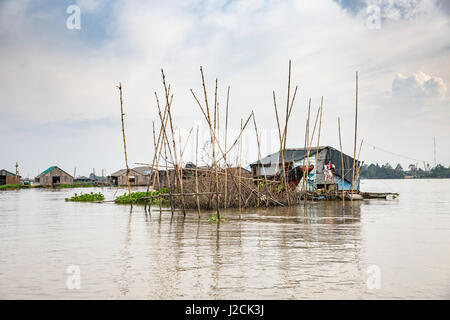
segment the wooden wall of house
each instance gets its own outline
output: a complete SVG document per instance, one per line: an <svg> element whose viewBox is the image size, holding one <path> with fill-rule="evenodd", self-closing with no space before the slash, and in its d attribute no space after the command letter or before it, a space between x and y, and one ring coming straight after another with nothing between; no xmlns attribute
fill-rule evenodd
<svg viewBox="0 0 450 320"><path fill-rule="evenodd" d="M150 176L148 175L140 175L131 173L129 177L135 177L135 182L130 184L133 186L147 186L149 182ZM167 180L166 173L165 171L159 171L159 176L161 188L167 188L168 186ZM122 175L118 177L118 185L121 186L127 186L127 179L126 175ZM175 178L175 172L170 170L169 175L171 178L171 182L173 182ZM155 180L155 188L157 188L157 180ZM150 180L150 184L154 183L153 182L153 177L151 182Z"/></svg>
<svg viewBox="0 0 450 320"><path fill-rule="evenodd" d="M11 176L7 175L6 178L6 184L20 184L20 178L15 176Z"/></svg>
<svg viewBox="0 0 450 320"><path fill-rule="evenodd" d="M58 168L54 168L54 169L50 171L44 175L40 177L39 182L42 186L52 186L53 184L53 177L59 176L60 180L59 184L73 184L73 177L72 177L60 169Z"/></svg>
<svg viewBox="0 0 450 320"><path fill-rule="evenodd" d="M147 186L149 181L149 175L140 175L132 173L130 174L130 178L134 177L135 181L130 183L133 186ZM123 175L118 177L118 185L121 186L127 186L128 182L127 181L127 176L125 175Z"/></svg>

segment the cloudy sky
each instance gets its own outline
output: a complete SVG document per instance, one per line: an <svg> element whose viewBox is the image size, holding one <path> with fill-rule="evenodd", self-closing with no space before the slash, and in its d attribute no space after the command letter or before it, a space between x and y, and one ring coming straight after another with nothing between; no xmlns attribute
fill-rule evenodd
<svg viewBox="0 0 450 320"><path fill-rule="evenodd" d="M214 98L214 79L218 78L220 115L222 128L227 86L230 85L230 142L236 134L241 118L246 119L253 109L262 137L262 154L279 149L271 90L276 90L278 105L285 110L288 63L292 59L292 84L300 86L289 126L288 147L303 147L308 100L312 98L312 114L316 112L321 96L324 96L323 121L320 144L339 147L337 118L341 117L344 152L352 155L355 96L355 71L359 73L359 103L358 142L364 138L361 159L368 163L401 163L404 167L411 163L434 162L433 140L436 136L437 162L450 165L449 139L450 32L450 7L445 0L315 1L233 0L141 1L69 0L65 1L25 0L1 0L0 5L0 150L0 167L13 171L18 160L22 176L34 176L51 165L57 165L71 173L77 166L77 174L88 174L95 168L97 175L103 169L110 173L124 166L117 84L123 84L129 160L131 164L153 160L152 123L158 119L153 91L162 92L160 69L164 68L174 96L173 108L175 127L179 129L184 143L190 128L201 125L201 141L206 128L200 111L189 91L191 87L200 96L202 88L199 67L203 66L210 98ZM249 126L244 142L243 153L245 164L257 159L257 151L253 126ZM75 23L67 9L71 4L80 7L80 29L67 28ZM195 160L192 143L184 155L184 161Z"/></svg>

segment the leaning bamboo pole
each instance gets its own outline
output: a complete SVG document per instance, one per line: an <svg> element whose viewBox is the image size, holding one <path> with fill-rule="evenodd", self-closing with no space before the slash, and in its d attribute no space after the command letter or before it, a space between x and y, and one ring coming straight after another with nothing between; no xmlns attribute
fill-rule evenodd
<svg viewBox="0 0 450 320"><path fill-rule="evenodd" d="M279 119L277 106L275 94L275 91L273 91L273 97L275 113L276 117L279 136L280 148L279 157L275 160L279 163L279 158L281 154L282 162L282 167L281 169L282 173L281 177L282 179L282 183L286 191L287 197L287 202L289 207L290 205L289 195L287 194L288 190L287 180L286 176L285 167L284 155L283 146L283 137L281 131L280 123Z"/></svg>
<svg viewBox="0 0 450 320"><path fill-rule="evenodd" d="M320 105L319 107L316 114L314 125L310 141L310 145L314 144L313 143L314 138L317 124L320 112Z"/></svg>
<svg viewBox="0 0 450 320"><path fill-rule="evenodd" d="M149 192L150 188L150 184L152 176L154 177L154 170L155 162L157 163L159 162L162 150L161 145L162 145L161 138L162 137L164 141L164 136L165 130L163 130L167 123L167 104L164 111L164 115L165 116L161 117L161 110L159 101L158 96L156 92L154 92L157 104L159 119L160 117L161 126L157 142L155 148L155 153L153 159L150 176L149 179L146 192L146 196L148 197ZM155 180L153 177L153 180L152 189L154 189ZM145 204L145 208L146 210L147 203ZM159 155L158 152L158 148L159 150ZM158 174L158 170L156 173Z"/></svg>
<svg viewBox="0 0 450 320"><path fill-rule="evenodd" d="M169 195L169 199L171 210L172 216L174 212L173 203L172 190L170 180L169 172L168 168L167 153L167 141L165 140L163 140L165 164L166 176L167 183Z"/></svg>
<svg viewBox="0 0 450 320"><path fill-rule="evenodd" d="M130 170L128 164L128 160L126 148L126 140L124 122L123 102L122 89L121 83L119 83L118 90L119 88L120 96L121 117L122 129L123 139L124 153L126 168L127 186L128 186L130 205L132 209L133 206L131 192L131 187L129 177Z"/></svg>
<svg viewBox="0 0 450 320"><path fill-rule="evenodd" d="M159 172L159 164L162 153L163 148L162 147L165 142L166 134L165 130L167 123L168 119L167 114L167 104L164 111L164 116L161 115L161 110L157 93L155 92L155 96L157 103L158 113L161 123L161 127L159 135L160 138L162 135L162 141L161 139L158 152L157 154L155 150L155 158L157 155L156 164L156 174L154 168L155 159L153 160L152 169L153 177L152 188L153 190L156 180L158 184L158 193L159 197L158 197L160 212L162 211L162 206L161 197L160 193L161 187ZM147 187L147 192L146 196L148 196L150 181ZM167 163L167 157L166 160Z"/></svg>
<svg viewBox="0 0 450 320"><path fill-rule="evenodd" d="M156 161L156 172L153 167L152 165L151 171L152 173L149 177L149 184L153 173L152 193L153 194L155 183L156 181L158 184L158 200L160 211L161 214L162 210L161 196L160 192L161 188L159 176L159 157L161 154L161 150L159 150L158 161L157 163ZM155 129L154 122L152 122L153 130L153 139L155 151L155 156L158 152L158 149L156 139ZM151 212L151 202L150 200L149 212ZM148 196L148 190L146 196L147 198ZM144 203L147 205L147 202Z"/></svg>
<svg viewBox="0 0 450 320"><path fill-rule="evenodd" d="M357 130L357 126L358 106L358 72L356 72L356 93L355 98L356 96L355 103L355 121L354 140L354 150L353 159L352 174L351 193L351 205L353 202L353 191L354 187L355 171L356 158Z"/></svg>
<svg viewBox="0 0 450 320"><path fill-rule="evenodd" d="M161 69L163 83L165 90L166 102L168 105L168 111L169 121L171 133L173 148L175 160L175 164L176 168L175 173L178 179L178 186L180 187L182 204L183 213L184 217L186 215L185 206L185 199L183 193L183 185L181 173L179 166L181 164L179 164L176 150L176 146L174 134L173 122L171 112L171 106L169 102L169 99L168 92L165 80L165 75L163 70Z"/></svg>
<svg viewBox="0 0 450 320"><path fill-rule="evenodd" d="M341 155L341 175L342 193L342 207L344 208L345 197L345 193L344 182L345 181L344 177L345 175L344 170L343 151L341 138L340 119L338 116L338 126L339 136L339 140Z"/></svg>

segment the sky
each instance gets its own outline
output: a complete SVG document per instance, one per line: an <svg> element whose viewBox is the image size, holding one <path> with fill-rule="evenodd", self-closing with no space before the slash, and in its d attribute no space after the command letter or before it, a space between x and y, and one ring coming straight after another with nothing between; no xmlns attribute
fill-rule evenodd
<svg viewBox="0 0 450 320"><path fill-rule="evenodd" d="M436 162L450 166L449 86L450 82L450 6L448 1L430 0L287 1L257 0L114 1L98 0L1 0L0 7L0 167L14 172L17 161L21 176L32 177L53 165L78 175L87 175L92 172L109 174L124 167L118 84L122 83L123 88L128 157L131 168L138 163L151 163L153 158L152 121L160 130L154 91L163 99L162 67L174 96L172 109L177 141L186 146L182 162L195 161L195 134L199 125L199 163L206 161L202 152L208 140L206 123L190 89L203 101L200 65L204 69L209 101L213 101L216 77L218 85L220 142L224 145L225 110L227 89L230 85L228 145L236 139L241 121L254 112L261 138L261 156L275 152L280 148L272 95L275 90L280 117L284 119L287 97L288 63L292 62L291 93L297 84L298 90L289 123L287 147L304 147L308 102L311 98L311 118L315 118L322 95L324 100L320 144L339 148L338 121L340 116L343 151L352 156L354 148L355 75L358 71L359 85L357 145L363 140L360 159L368 163L399 163L405 168L411 163L434 165L434 138L436 142ZM247 165L259 158L253 122L244 131L242 146L242 164ZM239 148L234 148L231 161L239 162ZM79 8L79 20L75 12L70 5ZM317 131L312 145L317 144Z"/></svg>

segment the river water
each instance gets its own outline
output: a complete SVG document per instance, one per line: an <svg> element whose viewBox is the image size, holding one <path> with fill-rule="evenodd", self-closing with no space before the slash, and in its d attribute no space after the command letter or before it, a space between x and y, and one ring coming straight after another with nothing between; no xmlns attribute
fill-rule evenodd
<svg viewBox="0 0 450 320"><path fill-rule="evenodd" d="M150 215L146 215L142 207L137 207L130 213L129 207L110 203L73 203L63 201L67 196L82 192L103 192L107 199L112 199L117 191L113 188L70 189L56 190L41 189L0 192L0 298L5 299L296 299L418 299L423 298L450 299L450 180L364 180L361 186L362 191L388 191L401 193L396 200L367 200L354 203L352 209L347 201L344 210L339 202L317 202L290 208L248 209L241 212L234 210L221 212L227 219L219 223L209 223L206 218L214 213L204 212L199 220L196 212L189 212L184 219L182 213L159 212L156 207Z"/></svg>

